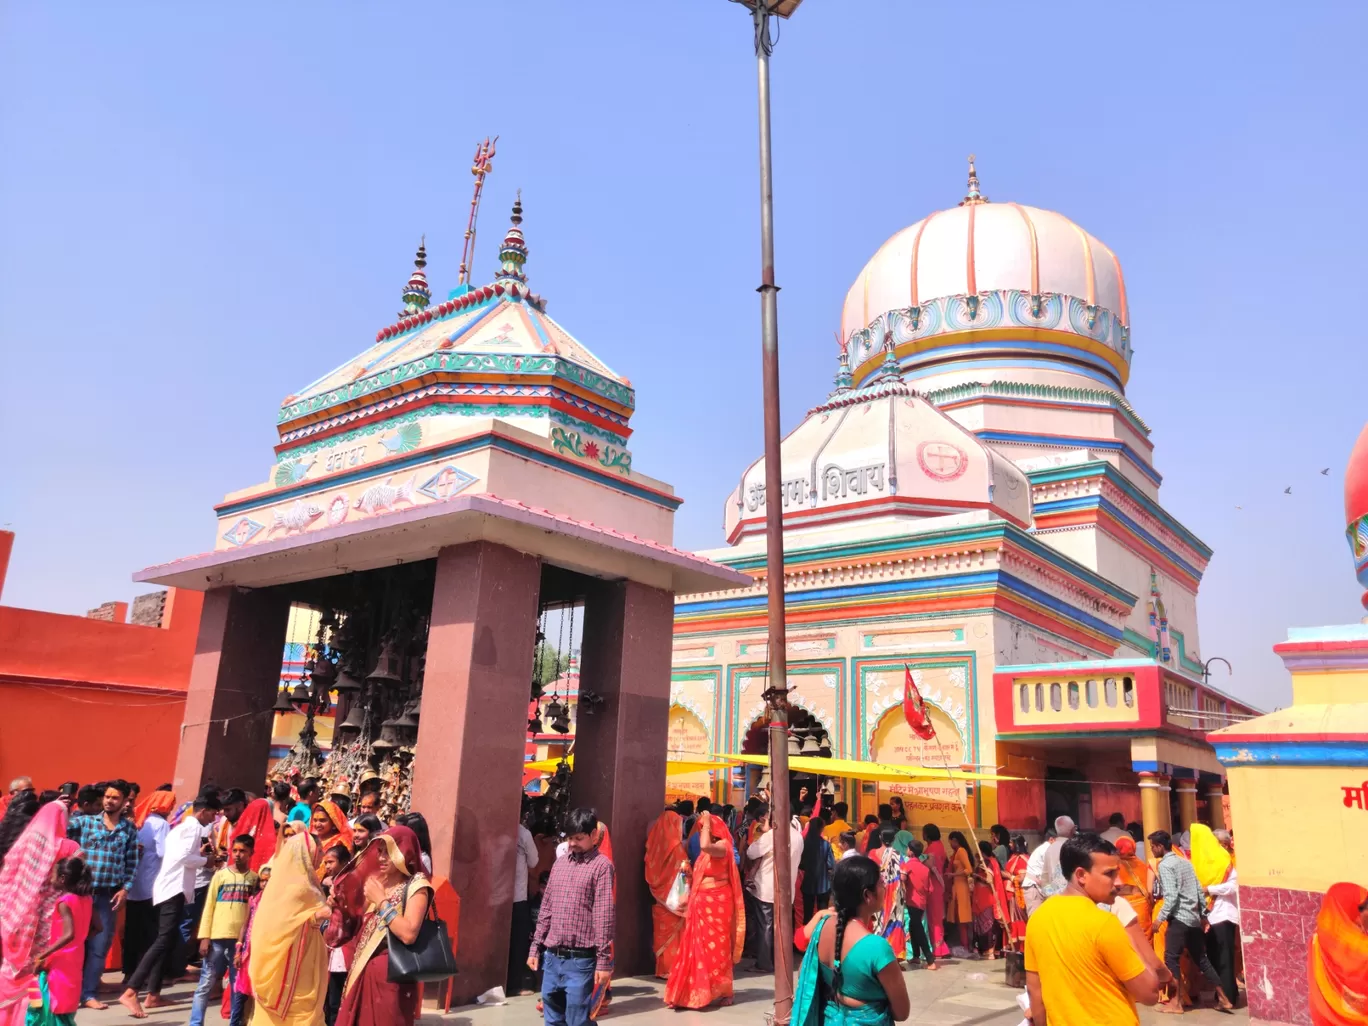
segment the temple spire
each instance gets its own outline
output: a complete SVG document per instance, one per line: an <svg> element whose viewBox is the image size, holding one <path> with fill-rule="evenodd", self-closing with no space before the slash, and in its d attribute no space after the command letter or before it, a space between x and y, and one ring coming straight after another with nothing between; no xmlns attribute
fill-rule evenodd
<svg viewBox="0 0 1368 1026"><path fill-rule="evenodd" d="M975 155L971 153L968 158L969 167L967 189L966 195L959 205L963 206L989 202L987 198L981 194L979 180L976 172Z"/></svg>
<svg viewBox="0 0 1368 1026"><path fill-rule="evenodd" d="M831 395L833 396L850 391L853 381L849 360L849 341L843 342L839 332L835 332L839 352L838 365L838 372L834 379L835 389Z"/></svg>
<svg viewBox="0 0 1368 1026"><path fill-rule="evenodd" d="M398 316L405 317L422 312L430 302L431 294L424 269L427 265L424 233L414 259L415 269L406 283L402 296L405 306Z"/></svg>
<svg viewBox="0 0 1368 1026"><path fill-rule="evenodd" d="M529 253L520 227L522 220L521 190L519 189L512 209L511 224L502 243L499 254L500 266L496 280L514 280L525 283L526 277L523 267Z"/></svg>

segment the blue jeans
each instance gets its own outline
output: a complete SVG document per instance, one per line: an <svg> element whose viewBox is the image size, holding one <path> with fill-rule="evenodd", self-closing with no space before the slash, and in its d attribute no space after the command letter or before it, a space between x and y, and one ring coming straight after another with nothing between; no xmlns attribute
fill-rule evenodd
<svg viewBox="0 0 1368 1026"><path fill-rule="evenodd" d="M541 966L543 972L542 993L545 1026L583 1026L590 1022L591 998L593 992L596 958L592 956L562 959L550 951L544 951Z"/></svg>
<svg viewBox="0 0 1368 1026"><path fill-rule="evenodd" d="M96 999L107 956L113 940L117 915L110 905L115 889L102 888L94 891L92 898L92 921L100 923L100 932L89 934L84 947L84 964L82 976L81 1002Z"/></svg>
<svg viewBox="0 0 1368 1026"><path fill-rule="evenodd" d="M239 994L235 987L236 970L233 963L236 946L236 939L209 941L209 952L202 962L200 977L194 997L188 1026L203 1026L210 994L216 981L221 979L227 971L231 1006L230 1026L242 1026L244 995Z"/></svg>

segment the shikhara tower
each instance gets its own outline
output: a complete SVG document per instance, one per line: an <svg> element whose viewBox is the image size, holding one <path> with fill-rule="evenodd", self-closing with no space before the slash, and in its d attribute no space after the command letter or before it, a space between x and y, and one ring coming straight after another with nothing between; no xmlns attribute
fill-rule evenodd
<svg viewBox="0 0 1368 1026"><path fill-rule="evenodd" d="M1212 551L1162 506L1149 429L1124 395L1132 357L1130 314L1120 260L1105 244L1059 213L984 197L972 158L964 199L893 234L863 267L844 297L835 391L784 439L782 450L791 696L812 736L841 756L888 762L972 764L1028 779L972 790L948 784L912 789L915 820L946 819L949 802L968 796L980 821L1030 831L1065 811L1086 822L1120 811L1145 823L1196 817L1198 790L1218 817L1222 771L1202 733L1245 709L1202 683L1195 596ZM674 693L679 706L697 716L717 754L753 748L765 674L764 459L747 466L724 508L728 547L706 555L753 575L749 592L681 599L677 607ZM939 746L912 738L898 713L904 664L911 668L937 719ZM879 790L866 784L850 802L873 803Z"/></svg>

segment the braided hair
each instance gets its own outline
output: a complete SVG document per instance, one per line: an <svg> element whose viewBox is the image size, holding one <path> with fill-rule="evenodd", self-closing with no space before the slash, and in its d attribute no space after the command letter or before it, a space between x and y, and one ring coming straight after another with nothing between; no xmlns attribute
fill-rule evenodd
<svg viewBox="0 0 1368 1026"><path fill-rule="evenodd" d="M835 907L836 922L833 952L833 993L841 994L843 968L841 955L845 929L849 921L858 917L859 911L869 893L877 891L881 871L877 863L866 856L853 856L838 862L832 885L832 900Z"/></svg>

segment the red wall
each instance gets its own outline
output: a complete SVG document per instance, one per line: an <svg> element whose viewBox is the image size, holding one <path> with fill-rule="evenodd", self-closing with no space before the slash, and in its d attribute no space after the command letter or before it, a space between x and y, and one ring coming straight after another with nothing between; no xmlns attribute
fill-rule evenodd
<svg viewBox="0 0 1368 1026"><path fill-rule="evenodd" d="M115 623L0 605L0 763L0 787L16 776L32 776L37 789L52 788L69 779L87 783L116 776L139 782L146 791L172 779L191 663L194 654L203 599L200 593L170 589L161 628ZM0 556L6 555L8 538L0 531Z"/></svg>

